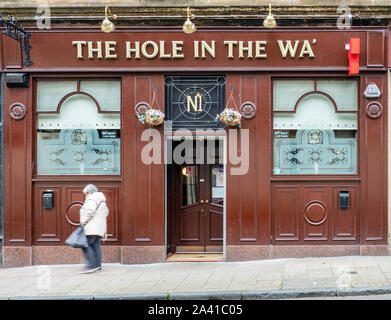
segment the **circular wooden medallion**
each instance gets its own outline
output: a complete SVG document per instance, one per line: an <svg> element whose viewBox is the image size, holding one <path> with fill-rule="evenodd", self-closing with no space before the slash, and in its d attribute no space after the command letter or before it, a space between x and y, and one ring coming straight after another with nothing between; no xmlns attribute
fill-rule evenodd
<svg viewBox="0 0 391 320"><path fill-rule="evenodd" d="M79 215L80 209L83 205L83 203L78 201L75 202L72 202L67 208L66 210L65 217L68 223L69 223L72 225L79 225L80 223L80 213Z"/></svg>
<svg viewBox="0 0 391 320"><path fill-rule="evenodd" d="M138 103L137 103L134 109L135 109L135 116L138 118L141 114L145 112L151 108L149 104L146 102L140 102Z"/></svg>
<svg viewBox="0 0 391 320"><path fill-rule="evenodd" d="M14 103L10 106L9 110L10 116L13 120L20 120L24 118L26 113L26 108L23 104L19 103Z"/></svg>
<svg viewBox="0 0 391 320"><path fill-rule="evenodd" d="M255 104L249 101L245 102L240 106L240 112L243 118L247 120L254 118L256 113L256 108Z"/></svg>
<svg viewBox="0 0 391 320"><path fill-rule="evenodd" d="M304 217L307 222L312 225L319 225L323 223L326 220L327 216L327 210L325 206L322 202L318 201L312 201L307 204L305 208Z"/></svg>
<svg viewBox="0 0 391 320"><path fill-rule="evenodd" d="M366 113L369 118L373 119L377 119L382 116L383 108L381 104L377 102L370 102L366 107Z"/></svg>

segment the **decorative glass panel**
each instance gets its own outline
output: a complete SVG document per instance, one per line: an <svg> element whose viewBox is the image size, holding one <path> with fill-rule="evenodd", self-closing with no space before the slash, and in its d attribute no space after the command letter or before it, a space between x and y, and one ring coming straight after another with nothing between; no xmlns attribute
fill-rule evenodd
<svg viewBox="0 0 391 320"><path fill-rule="evenodd" d="M71 80L67 80L65 81L37 81L37 111L56 111L58 105L62 98L67 94L73 92L77 91L77 81Z"/></svg>
<svg viewBox="0 0 391 320"><path fill-rule="evenodd" d="M40 175L116 175L120 174L120 114L110 114L98 113L98 109L96 104L88 95L76 94L69 97L64 101L58 114L51 114L39 113L37 116L37 174Z"/></svg>
<svg viewBox="0 0 391 320"><path fill-rule="evenodd" d="M80 90L89 94L93 96L97 101L103 111L120 111L120 107L121 103L120 99L121 95L121 82L116 80L109 80L105 81L99 80L100 81L85 80L81 80L80 83Z"/></svg>
<svg viewBox="0 0 391 320"><path fill-rule="evenodd" d="M224 126L220 121L216 120L216 116L225 108L225 88L226 80L224 76L165 76L165 103L166 125L171 123L173 129L180 129L185 128L189 129L204 128L223 128Z"/></svg>
<svg viewBox="0 0 391 320"><path fill-rule="evenodd" d="M357 146L356 137L350 138L336 138L333 130L321 129L306 129L302 130L297 130L296 136L292 138L284 136L282 131L274 131L274 174L353 174L357 173Z"/></svg>
<svg viewBox="0 0 391 320"><path fill-rule="evenodd" d="M274 113L273 131L274 139L274 162L273 173L277 175L282 174L357 174L357 112L336 113L333 102L326 96L321 94L310 94L302 99L296 108L296 112L286 113ZM350 96L346 100L354 100Z"/></svg>
<svg viewBox="0 0 391 320"><path fill-rule="evenodd" d="M322 80L317 82L317 90L324 92L330 95L336 103L338 111L358 111L357 90L358 90L357 81L353 80Z"/></svg>
<svg viewBox="0 0 391 320"><path fill-rule="evenodd" d="M304 94L314 90L314 81L310 80L299 80L295 81L289 80L275 80L273 83L273 111L293 111L297 100Z"/></svg>
<svg viewBox="0 0 391 320"><path fill-rule="evenodd" d="M320 94L312 94L303 98L298 105L295 113L274 113L274 120L273 129L308 129L312 128L323 129L347 129L345 130L357 129L357 113L336 113L334 106L329 98Z"/></svg>
<svg viewBox="0 0 391 320"><path fill-rule="evenodd" d="M185 166L182 166L181 170L182 180L181 178L182 184L182 205L183 207L191 205L198 203L198 167L193 165L189 165Z"/></svg>
<svg viewBox="0 0 391 320"><path fill-rule="evenodd" d="M105 175L120 174L120 147L119 130L109 131L111 135L101 134L106 131L93 129L64 129L56 133L49 131L39 131L37 145L37 174L42 175L67 175L71 174L76 175L85 175L89 174L100 175Z"/></svg>
<svg viewBox="0 0 391 320"><path fill-rule="evenodd" d="M82 94L76 94L67 98L62 105L59 114L38 114L38 129L56 129L79 128L85 128L90 129L94 128L99 129L120 129L120 114L110 114L98 113L97 104L89 97Z"/></svg>

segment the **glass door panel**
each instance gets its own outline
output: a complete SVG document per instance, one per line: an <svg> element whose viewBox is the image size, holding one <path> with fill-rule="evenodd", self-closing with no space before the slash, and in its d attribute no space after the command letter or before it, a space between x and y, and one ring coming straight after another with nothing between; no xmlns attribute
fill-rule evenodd
<svg viewBox="0 0 391 320"><path fill-rule="evenodd" d="M224 198L224 178L225 180L224 171L224 166L222 165L213 165L211 171L211 203L223 206Z"/></svg>
<svg viewBox="0 0 391 320"><path fill-rule="evenodd" d="M193 205L198 203L198 182L199 180L198 167L194 165L185 165L181 167L181 178L182 200L182 204L181 202L182 207Z"/></svg>

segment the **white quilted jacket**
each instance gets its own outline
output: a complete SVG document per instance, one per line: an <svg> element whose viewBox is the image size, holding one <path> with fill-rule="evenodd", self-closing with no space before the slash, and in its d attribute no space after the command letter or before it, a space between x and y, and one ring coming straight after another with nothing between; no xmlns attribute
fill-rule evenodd
<svg viewBox="0 0 391 320"><path fill-rule="evenodd" d="M109 213L109 210L106 204L106 198L102 192L94 192L86 197L85 201L80 211L80 223L84 225L84 230L86 235L98 235L102 237L106 234L107 230L107 217Z"/></svg>

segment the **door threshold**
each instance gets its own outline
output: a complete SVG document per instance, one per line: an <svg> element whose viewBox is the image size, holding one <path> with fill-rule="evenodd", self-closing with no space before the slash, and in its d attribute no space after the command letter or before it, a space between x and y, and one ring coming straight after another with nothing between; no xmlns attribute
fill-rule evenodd
<svg viewBox="0 0 391 320"><path fill-rule="evenodd" d="M166 261L169 262L211 262L224 261L224 258L223 253L212 253L208 252L208 253L203 252L201 253L192 252L190 253L179 253L171 254L167 255Z"/></svg>

